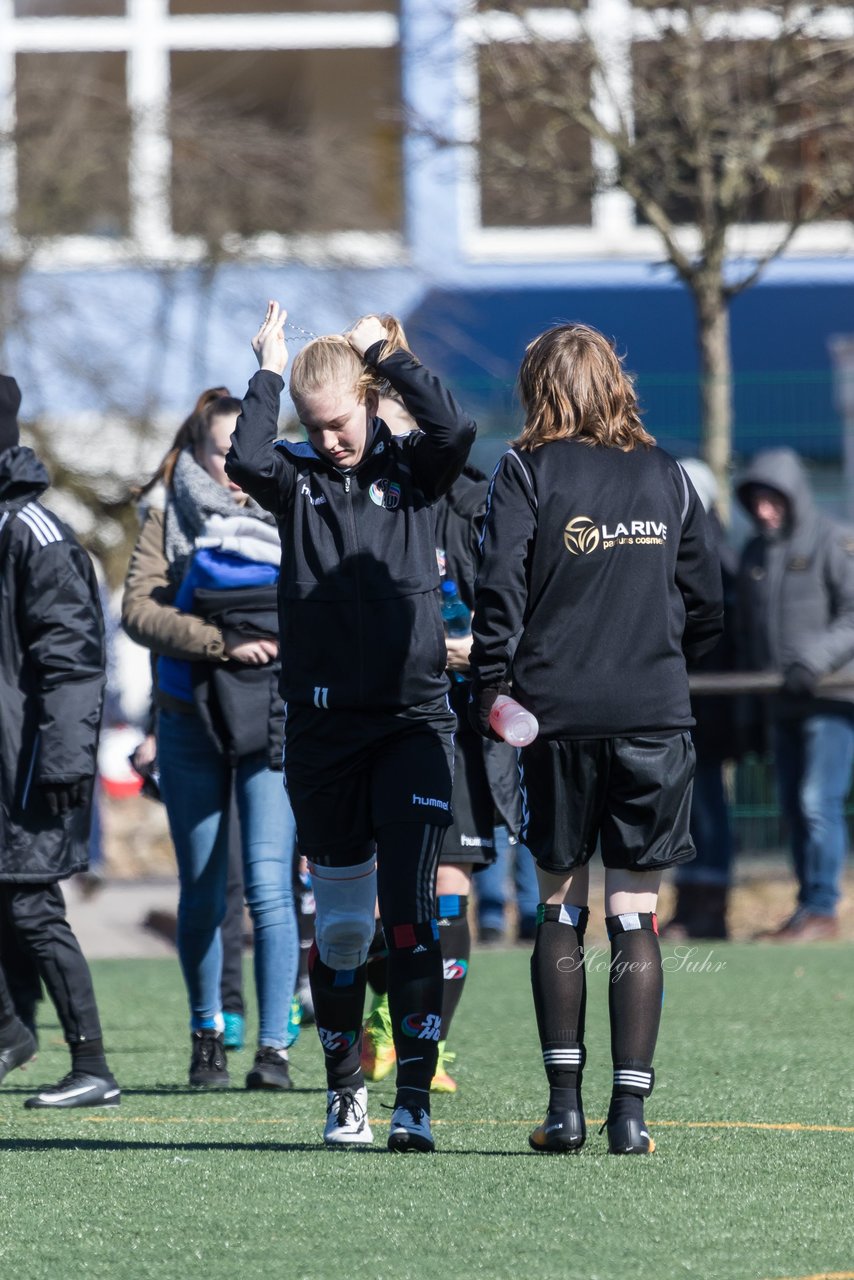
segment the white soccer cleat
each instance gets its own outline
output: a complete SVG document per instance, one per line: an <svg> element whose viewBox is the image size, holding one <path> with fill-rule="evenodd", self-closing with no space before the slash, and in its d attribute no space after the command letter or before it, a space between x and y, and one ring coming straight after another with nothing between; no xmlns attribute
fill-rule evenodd
<svg viewBox="0 0 854 1280"><path fill-rule="evenodd" d="M362 1086L356 1089L327 1090L327 1117L323 1135L325 1144L329 1146L364 1145L373 1142L373 1134L367 1119L367 1089Z"/></svg>
<svg viewBox="0 0 854 1280"><path fill-rule="evenodd" d="M422 1107L396 1106L393 1112L388 1140L388 1150L395 1152L435 1152L435 1145L431 1131L429 1114Z"/></svg>

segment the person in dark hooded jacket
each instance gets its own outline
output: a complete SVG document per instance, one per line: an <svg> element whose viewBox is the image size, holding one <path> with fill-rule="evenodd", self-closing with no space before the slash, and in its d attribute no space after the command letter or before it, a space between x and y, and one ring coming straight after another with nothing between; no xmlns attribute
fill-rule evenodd
<svg viewBox="0 0 854 1280"><path fill-rule="evenodd" d="M783 683L770 708L780 799L790 825L793 858L799 889L795 912L779 927L761 932L760 939L808 941L835 937L838 931L836 915L847 846L844 806L854 766L854 530L820 513L814 506L806 474L796 454L787 448L759 452L737 483L737 496L756 524L759 533L743 550L738 583L738 614L741 630L742 664L749 670L780 673ZM822 689L820 681L828 675L851 676L851 684Z"/></svg>
<svg viewBox="0 0 854 1280"><path fill-rule="evenodd" d="M120 1092L106 1062L96 1001L88 966L67 920L59 881L87 869L90 818L105 678L104 628L93 564L68 527L39 502L50 480L34 452L19 445L17 414L21 396L14 378L0 376L0 720L0 934L9 935L33 958L57 1011L72 1057L72 1070L56 1086L44 1089L24 1103L32 1109L119 1105ZM16 1020L2 984L0 988L0 1076L32 1055L35 1040Z"/></svg>

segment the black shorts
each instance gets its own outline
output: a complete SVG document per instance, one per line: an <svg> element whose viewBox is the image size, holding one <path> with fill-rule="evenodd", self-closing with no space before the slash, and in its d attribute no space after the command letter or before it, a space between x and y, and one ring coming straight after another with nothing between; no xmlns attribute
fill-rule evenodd
<svg viewBox="0 0 854 1280"><path fill-rule="evenodd" d="M361 851L367 859L378 828L391 823L414 822L446 827L452 822L453 740L455 721L444 698L433 703L399 712L331 711L300 705L288 704L285 728L285 782L295 817L300 851L311 860L334 852Z"/></svg>
<svg viewBox="0 0 854 1280"><path fill-rule="evenodd" d="M664 868L692 859L696 853L688 830L696 754L688 731L677 731L671 734L648 734L598 739L538 740L520 751L523 797L523 826L521 837L542 869L555 874L566 873L590 861L599 839L605 868L643 871Z"/></svg>
<svg viewBox="0 0 854 1280"><path fill-rule="evenodd" d="M496 821L495 805L485 765L483 740L458 713L458 725L455 740L455 758L453 796L453 821L446 834L439 863L469 863L477 870L492 864L496 857L494 828Z"/></svg>

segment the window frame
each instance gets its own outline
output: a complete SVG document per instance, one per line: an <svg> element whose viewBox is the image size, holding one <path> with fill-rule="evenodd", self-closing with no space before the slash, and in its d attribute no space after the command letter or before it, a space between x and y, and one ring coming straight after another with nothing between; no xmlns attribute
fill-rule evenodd
<svg viewBox="0 0 854 1280"><path fill-rule="evenodd" d="M0 140L0 206L0 249L14 260L28 257L38 269L60 269L139 262L190 264L203 260L208 250L202 238L175 234L170 221L171 146L169 132L170 55L177 51L279 50L400 47L400 23L396 14L384 11L195 15L172 15L167 0L127 0L125 16L63 17L15 17L13 0L0 0L0 24L5 32L0 54ZM126 237L70 236L20 237L16 229L17 175L15 145L15 58L18 53L118 52L126 55L128 107L132 119L128 165L129 181L130 231ZM263 263L317 262L326 265L375 265L378 260L391 264L406 261L403 232L342 231L330 233L285 235L269 232L247 237L227 237L222 248L242 260Z"/></svg>

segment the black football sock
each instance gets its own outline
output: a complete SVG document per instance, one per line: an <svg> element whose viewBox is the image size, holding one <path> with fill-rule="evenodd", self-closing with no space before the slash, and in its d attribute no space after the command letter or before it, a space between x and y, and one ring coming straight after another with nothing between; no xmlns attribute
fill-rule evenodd
<svg viewBox="0 0 854 1280"><path fill-rule="evenodd" d="M387 973L388 955L388 950L381 922L377 919L374 935L370 945L367 962L367 983L376 996L382 996L386 994L388 989L388 977Z"/></svg>
<svg viewBox="0 0 854 1280"><path fill-rule="evenodd" d="M623 913L605 918L611 945L611 960L609 980L609 1009L611 1032L611 1050L614 1075L609 1120L630 1117L643 1120L643 1100L650 1095L654 1084L653 1057L659 1029L663 991L660 947L655 913Z"/></svg>
<svg viewBox="0 0 854 1280"><path fill-rule="evenodd" d="M436 920L422 923L395 925L385 931L389 945L388 982L389 1007L397 1059L397 1105L418 1105L429 1112L429 1089L436 1067L439 1040L442 1032L443 967Z"/></svg>
<svg viewBox="0 0 854 1280"><path fill-rule="evenodd" d="M467 895L439 895L437 899L438 926L444 973L442 1013L442 1040L447 1039L451 1023L461 998L470 963L471 936L468 918L469 899Z"/></svg>
<svg viewBox="0 0 854 1280"><path fill-rule="evenodd" d="M108 1078L110 1074L104 1051L103 1040L101 1037L69 1043L73 1069L85 1073L102 1078Z"/></svg>
<svg viewBox="0 0 854 1280"><path fill-rule="evenodd" d="M544 1065L550 1089L549 1110L582 1109L581 1088L585 1053L583 1041L586 1006L586 975L583 939L590 912L585 906L539 904L537 911L537 926L531 962L531 981Z"/></svg>
<svg viewBox="0 0 854 1280"><path fill-rule="evenodd" d="M328 1089L359 1088L364 1082L360 1063L361 1047L361 1034L366 985L366 968L364 964L353 970L334 970L321 961L316 943L313 943L309 957L309 973L317 1030L325 1056Z"/></svg>

